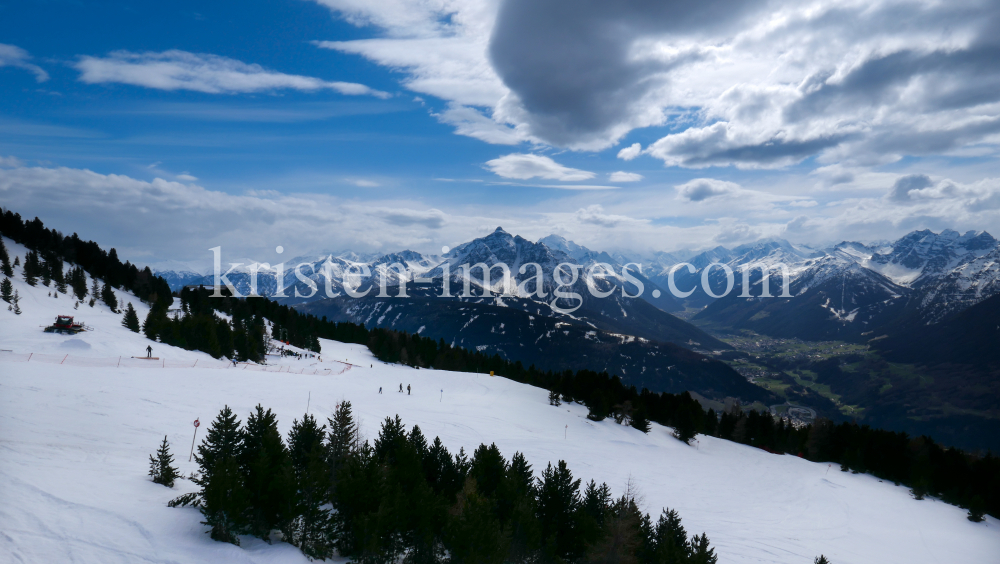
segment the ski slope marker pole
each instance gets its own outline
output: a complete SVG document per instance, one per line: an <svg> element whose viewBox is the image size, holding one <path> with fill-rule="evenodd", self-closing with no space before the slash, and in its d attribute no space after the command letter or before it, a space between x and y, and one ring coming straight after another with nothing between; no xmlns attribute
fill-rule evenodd
<svg viewBox="0 0 1000 564"><path fill-rule="evenodd" d="M193 449L195 442L197 432L197 428L200 426L200 422L198 418L193 422L194 428L194 434L193 436L191 450L189 454L189 463L192 459L193 455Z"/></svg>
<svg viewBox="0 0 1000 564"><path fill-rule="evenodd" d="M441 395L439 401L440 402L444 401L443 400L443 389L441 389Z"/></svg>
<svg viewBox="0 0 1000 564"><path fill-rule="evenodd" d="M564 431L564 440L568 438L568 424L566 424Z"/></svg>

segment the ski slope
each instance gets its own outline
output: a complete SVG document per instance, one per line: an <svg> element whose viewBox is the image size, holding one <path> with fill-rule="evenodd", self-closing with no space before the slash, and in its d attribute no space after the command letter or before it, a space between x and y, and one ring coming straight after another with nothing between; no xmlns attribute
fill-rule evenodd
<svg viewBox="0 0 1000 564"><path fill-rule="evenodd" d="M324 420L341 400L351 400L366 437L373 440L384 417L399 414L408 427L418 423L427 437L439 436L452 452L494 441L508 459L516 450L524 453L538 475L548 461L566 460L575 477L607 482L618 496L631 478L642 494L644 509L656 518L662 507L677 508L690 535L706 531L722 563L809 563L822 552L834 563L996 563L1000 558L1000 522L992 518L977 524L967 521L964 510L935 500L913 501L906 488L820 464L703 436L694 447L671 438L669 429L654 424L648 435L610 421L590 422L582 405L548 406L547 392L498 377L391 366L376 361L365 347L323 340L323 366L341 360L358 365L341 375L327 376L193 368L99 368L37 362L7 362L0 358L0 562L158 563L307 562L296 548L245 537L241 547L210 541L196 508L166 508L167 500L196 488L184 479L172 490L153 483L147 478L148 458L166 434L183 475L197 469L188 457L195 417L203 422L198 441L223 405L229 404L243 421L257 403L276 411L283 434L306 410ZM102 305L81 307L74 313L95 330L76 336L46 334L40 329L58 313L72 312L72 298L48 298L44 287L29 288L17 274L14 283L22 297L22 316L0 308L0 349L99 357L143 354L148 341L120 326L121 317ZM153 343L154 354L170 359L210 359L207 355ZM301 367L320 365L318 359L280 360ZM400 384L413 386L413 395L397 393ZM142 320L146 310L132 297Z"/></svg>

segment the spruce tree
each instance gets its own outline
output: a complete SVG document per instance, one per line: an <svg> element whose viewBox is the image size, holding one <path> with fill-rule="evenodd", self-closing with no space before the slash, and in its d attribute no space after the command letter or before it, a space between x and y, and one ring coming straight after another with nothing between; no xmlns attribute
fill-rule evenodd
<svg viewBox="0 0 1000 564"><path fill-rule="evenodd" d="M259 403L246 421L240 458L240 464L248 501L245 517L248 533L270 542L270 532L275 529L286 531L294 515L294 484L290 456L278 430L276 417L270 409L265 411Z"/></svg>
<svg viewBox="0 0 1000 564"><path fill-rule="evenodd" d="M149 312L142 326L142 332L150 340L156 340L161 328L168 321L166 313L154 306Z"/></svg>
<svg viewBox="0 0 1000 564"><path fill-rule="evenodd" d="M13 266L16 267L20 266L20 260L18 256L15 256Z"/></svg>
<svg viewBox="0 0 1000 564"><path fill-rule="evenodd" d="M155 458L150 454L150 469L149 474L154 482L172 488L175 480L179 477L179 473L177 469L172 466L173 458L169 451L169 445L166 435L156 454Z"/></svg>
<svg viewBox="0 0 1000 564"><path fill-rule="evenodd" d="M5 278L0 284L0 299L8 303L11 303L13 299L13 286L9 278Z"/></svg>
<svg viewBox="0 0 1000 564"><path fill-rule="evenodd" d="M13 311L15 314L20 315L22 312L19 306L20 298L16 289L15 288L12 301Z"/></svg>
<svg viewBox="0 0 1000 564"><path fill-rule="evenodd" d="M211 538L239 545L238 535L245 531L244 517L247 505L247 496L239 461L243 445L243 437L238 419L229 407L225 406L213 422L195 457L201 471L193 481L202 488L199 494L199 507L205 519L203 523L210 527Z"/></svg>
<svg viewBox="0 0 1000 564"><path fill-rule="evenodd" d="M70 285L72 286L74 294L79 301L83 301L87 295L87 287L86 272L79 266L75 266L70 272Z"/></svg>
<svg viewBox="0 0 1000 564"><path fill-rule="evenodd" d="M13 271L8 253L2 239L0 239L0 271L4 275L8 277L13 277Z"/></svg>
<svg viewBox="0 0 1000 564"><path fill-rule="evenodd" d="M559 393L550 390L548 398L550 405L555 406L559 406L561 405Z"/></svg>
<svg viewBox="0 0 1000 564"><path fill-rule="evenodd" d="M984 521L985 517L984 503L982 497L976 494L972 499L969 504L967 519L973 522L980 522Z"/></svg>
<svg viewBox="0 0 1000 564"><path fill-rule="evenodd" d="M644 408L638 408L630 421L630 426L643 432L648 434L651 428L651 424Z"/></svg>
<svg viewBox="0 0 1000 564"><path fill-rule="evenodd" d="M23 273L26 283L31 286L35 286L37 282L38 270L38 261L37 254L30 250L26 255L24 264Z"/></svg>
<svg viewBox="0 0 1000 564"><path fill-rule="evenodd" d="M50 266L52 279L55 283L56 290L60 293L66 294L68 289L65 277L63 261L55 256L51 258Z"/></svg>
<svg viewBox="0 0 1000 564"><path fill-rule="evenodd" d="M100 296L101 291L101 287L96 277L92 277L91 282L92 282L90 292L91 300L93 300Z"/></svg>
<svg viewBox="0 0 1000 564"><path fill-rule="evenodd" d="M122 325L134 332L138 333L140 329L139 321L135 310L130 302L128 302L126 307L125 314L122 321Z"/></svg>
<svg viewBox="0 0 1000 564"><path fill-rule="evenodd" d="M324 444L325 426L319 426L313 416L306 414L301 422L294 421L288 440L292 470L294 477L293 489L288 498L293 498L295 516L287 527L289 543L299 547L310 559L324 559L332 555L333 548L330 537L332 526L332 520L323 506L327 501L328 475L326 448Z"/></svg>
<svg viewBox="0 0 1000 564"><path fill-rule="evenodd" d="M106 283L102 287L100 295L101 299L113 312L117 312L118 303L117 298L113 290L112 286Z"/></svg>
<svg viewBox="0 0 1000 564"><path fill-rule="evenodd" d="M574 480L564 460L560 460L555 468L549 463L539 480L538 491L538 513L543 541L546 546L546 556L550 559L573 559L583 544L577 533L577 512L581 502L579 491L581 480Z"/></svg>
<svg viewBox="0 0 1000 564"><path fill-rule="evenodd" d="M664 508L653 531L654 554L658 562L685 562L689 554L689 548L687 534L676 511Z"/></svg>
<svg viewBox="0 0 1000 564"><path fill-rule="evenodd" d="M825 556L821 555L814 559L814 564L830 564L829 560L825 557Z"/></svg>
<svg viewBox="0 0 1000 564"><path fill-rule="evenodd" d="M689 555L689 564L716 564L719 558L714 554L714 549L710 547L709 540L706 534L703 533L699 536L693 536L690 542L688 551Z"/></svg>
<svg viewBox="0 0 1000 564"><path fill-rule="evenodd" d="M47 258L43 258L39 265L39 274L41 278L42 282L44 286L49 287L52 281L51 270L51 264Z"/></svg>
<svg viewBox="0 0 1000 564"><path fill-rule="evenodd" d="M342 401L336 408L332 418L328 418L329 430L327 453L327 462L329 470L331 489L335 486L339 471L347 461L352 452L357 448L358 436L358 430L352 414L352 406L350 401Z"/></svg>

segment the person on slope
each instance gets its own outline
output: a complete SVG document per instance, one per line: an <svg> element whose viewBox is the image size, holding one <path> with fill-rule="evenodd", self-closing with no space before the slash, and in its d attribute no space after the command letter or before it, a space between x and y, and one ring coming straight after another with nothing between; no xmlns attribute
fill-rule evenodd
<svg viewBox="0 0 1000 564"><path fill-rule="evenodd" d="M382 391L382 387L380 386L378 393L380 394L384 393Z"/></svg>
<svg viewBox="0 0 1000 564"><path fill-rule="evenodd" d="M148 345L146 349L147 351L147 358L151 358L151 355L152 349L151 345Z"/></svg>
<svg viewBox="0 0 1000 564"><path fill-rule="evenodd" d="M407 394L410 395L411 393L411 386L409 385L407 385Z"/></svg>
<svg viewBox="0 0 1000 564"><path fill-rule="evenodd" d="M403 389L403 387L402 383L400 383L399 388L399 393L402 393Z"/></svg>

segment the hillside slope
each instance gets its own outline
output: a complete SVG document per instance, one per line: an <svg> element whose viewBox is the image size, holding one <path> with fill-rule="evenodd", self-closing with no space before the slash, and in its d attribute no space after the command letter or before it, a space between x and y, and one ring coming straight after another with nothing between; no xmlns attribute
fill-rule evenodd
<svg viewBox="0 0 1000 564"><path fill-rule="evenodd" d="M609 420L587 421L585 407L577 404L551 407L544 390L489 376L382 365L362 346L322 341L323 357L351 362L357 367L339 376L315 376L231 369L99 368L36 362L7 362L0 356L0 508L0 553L10 562L307 562L298 550L282 542L269 545L245 536L241 547L210 541L197 509L167 509L166 501L195 487L185 479L173 490L151 483L146 476L148 457L166 434L184 476L197 468L186 457L195 417L207 423L227 403L244 419L257 402L276 410L283 434L306 409L323 419L344 399L351 400L368 438L373 438L383 417L399 414L408 426L419 424L427 436L440 436L450 451L495 442L506 457L521 450L538 474L547 462L565 459L576 477L608 482L619 495L630 479L644 496L644 510L657 515L663 506L678 510L689 532L706 532L723 563L802 563L823 552L833 562L990 562L1000 550L1000 522L992 518L978 525L968 522L962 509L932 500L913 501L906 488L810 462L708 437L689 447L670 437L670 430L654 424L648 435ZM142 337L121 327L113 313L87 308L93 331L75 337L44 334L37 326L47 299L39 288L18 287L26 297L22 317L0 309L0 347L17 353L62 350L63 343L80 342L71 354L98 357L144 347ZM208 356L164 347L160 352L168 358ZM413 386L413 396L394 392L400 383ZM290 361L301 366L318 364L315 360Z"/></svg>

